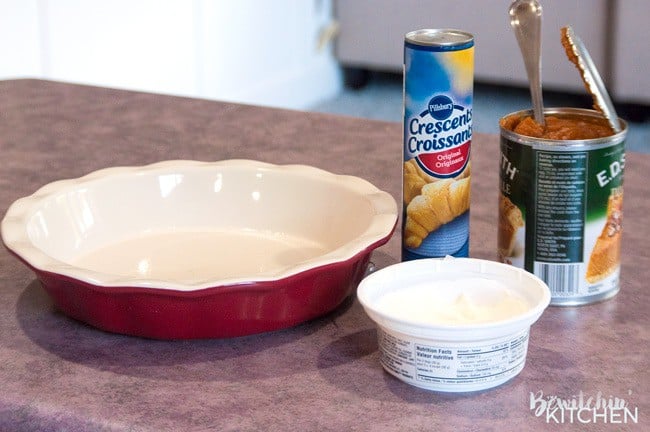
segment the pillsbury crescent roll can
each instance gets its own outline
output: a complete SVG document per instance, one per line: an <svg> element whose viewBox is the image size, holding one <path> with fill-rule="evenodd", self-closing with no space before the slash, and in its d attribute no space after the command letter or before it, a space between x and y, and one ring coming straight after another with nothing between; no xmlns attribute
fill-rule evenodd
<svg viewBox="0 0 650 432"><path fill-rule="evenodd" d="M404 120L403 175L402 260L448 256L465 257L469 255L470 154L472 131L474 40L472 35L458 30L423 29L411 32L405 35L404 62Z"/></svg>

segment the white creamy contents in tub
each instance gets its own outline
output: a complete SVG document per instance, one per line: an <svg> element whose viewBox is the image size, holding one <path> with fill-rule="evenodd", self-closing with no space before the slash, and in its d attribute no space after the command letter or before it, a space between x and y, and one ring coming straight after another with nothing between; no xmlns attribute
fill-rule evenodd
<svg viewBox="0 0 650 432"><path fill-rule="evenodd" d="M466 277L450 279L438 279L400 288L382 295L377 301L376 308L380 312L393 317L429 324L439 324L443 325L458 324L479 324L505 320L525 312L532 307L527 300L510 288L505 283L495 280L478 277Z"/></svg>

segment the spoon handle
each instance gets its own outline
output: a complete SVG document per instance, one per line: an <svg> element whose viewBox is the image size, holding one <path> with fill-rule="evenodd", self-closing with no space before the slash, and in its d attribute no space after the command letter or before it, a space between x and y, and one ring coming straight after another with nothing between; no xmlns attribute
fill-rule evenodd
<svg viewBox="0 0 650 432"><path fill-rule="evenodd" d="M530 85L531 96L533 105L533 112L535 121L541 125L545 125L543 109L542 89L541 80L541 26L542 6L535 0L516 0L512 4L509 10L511 25L515 33L524 61Z"/></svg>

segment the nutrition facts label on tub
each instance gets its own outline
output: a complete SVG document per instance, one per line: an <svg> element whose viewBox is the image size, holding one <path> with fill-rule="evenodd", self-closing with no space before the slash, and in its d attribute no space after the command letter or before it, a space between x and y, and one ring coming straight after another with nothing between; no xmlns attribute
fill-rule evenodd
<svg viewBox="0 0 650 432"><path fill-rule="evenodd" d="M437 383L474 384L507 379L517 374L523 367L526 354L528 339L528 330L505 339L486 344L467 343L461 347L443 346L414 342L392 335L380 330L379 335L379 342L382 354L381 363L390 372L416 384Z"/></svg>

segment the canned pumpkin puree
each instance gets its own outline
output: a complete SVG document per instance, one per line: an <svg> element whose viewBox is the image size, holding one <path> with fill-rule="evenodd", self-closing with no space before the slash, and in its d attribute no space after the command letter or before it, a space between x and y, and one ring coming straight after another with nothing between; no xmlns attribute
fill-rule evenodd
<svg viewBox="0 0 650 432"><path fill-rule="evenodd" d="M501 138L498 252L500 261L523 268L544 280L551 290L551 305L575 305L586 304L612 297L619 291L620 261L622 226L623 174L625 162L624 142L628 126L621 120L621 132L615 134L603 116L598 111L573 108L551 108L545 110L546 127L533 122L531 110L517 112L507 115L500 120Z"/></svg>

